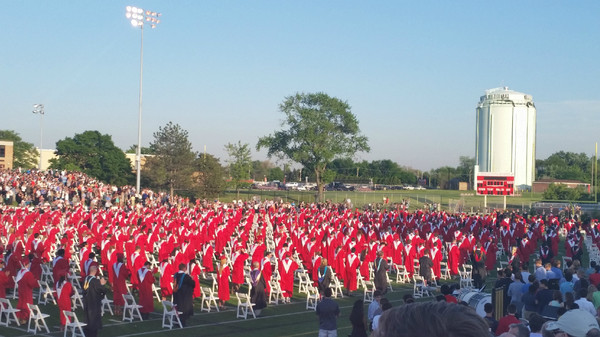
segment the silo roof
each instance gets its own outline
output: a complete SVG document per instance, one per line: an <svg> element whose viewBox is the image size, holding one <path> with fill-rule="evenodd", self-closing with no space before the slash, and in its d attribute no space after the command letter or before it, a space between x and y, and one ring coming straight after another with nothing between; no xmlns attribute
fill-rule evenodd
<svg viewBox="0 0 600 337"><path fill-rule="evenodd" d="M525 104L529 103L533 104L532 96L527 94L511 90L507 87L499 87L485 90L485 95L480 97L480 104L496 102L504 102L509 101L515 104Z"/></svg>

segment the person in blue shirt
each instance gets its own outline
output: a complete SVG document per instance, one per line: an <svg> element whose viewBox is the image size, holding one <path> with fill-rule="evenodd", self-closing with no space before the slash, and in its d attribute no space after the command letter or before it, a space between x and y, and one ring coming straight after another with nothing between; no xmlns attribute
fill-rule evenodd
<svg viewBox="0 0 600 337"><path fill-rule="evenodd" d="M572 282L573 276L571 271L567 270L565 274L565 282L563 282L560 286L560 290L563 296L564 297L567 292L569 292L573 293L574 283Z"/></svg>

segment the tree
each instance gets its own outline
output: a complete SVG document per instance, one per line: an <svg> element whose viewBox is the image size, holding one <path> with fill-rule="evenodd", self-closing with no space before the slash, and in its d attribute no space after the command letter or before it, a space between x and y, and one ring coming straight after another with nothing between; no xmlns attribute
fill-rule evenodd
<svg viewBox="0 0 600 337"><path fill-rule="evenodd" d="M194 162L195 171L193 177L195 187L194 188L195 195L200 198L210 198L219 196L219 194L223 192L225 187L225 182L224 177L225 173L224 169L219 162L219 159L209 154L201 154Z"/></svg>
<svg viewBox="0 0 600 337"><path fill-rule="evenodd" d="M153 155L154 153L153 149L149 147L146 147L142 146L141 149L141 154L144 155ZM137 144L133 144L124 152L127 153L133 153L133 154L137 153Z"/></svg>
<svg viewBox="0 0 600 337"><path fill-rule="evenodd" d="M284 181L285 177L284 172L280 167L275 167L269 170L268 179L270 181L276 181L274 180L280 181Z"/></svg>
<svg viewBox="0 0 600 337"><path fill-rule="evenodd" d="M72 139L68 137L56 143L56 153L59 157L50 160L51 164L50 168L64 170L74 170L81 171L89 175L105 182L119 186L132 183L134 176L132 170L131 161L127 159L123 151L115 146L110 135L104 135L97 131L86 131L80 134L76 134Z"/></svg>
<svg viewBox="0 0 600 337"><path fill-rule="evenodd" d="M239 140L238 143L234 144L229 143L224 146L229 156L228 162L229 166L228 166L231 182L237 193L237 197L239 198L239 190L242 185L244 180L249 180L251 171L253 166L251 158L251 153L249 144L245 143L243 144Z"/></svg>
<svg viewBox="0 0 600 337"><path fill-rule="evenodd" d="M336 158L353 157L356 152L369 151L368 140L366 136L361 135L357 118L352 112L348 103L337 98L331 97L324 93L297 94L293 96L286 97L279 107L285 116L281 124L285 129L277 131L273 134L260 138L256 149L267 148L269 157L276 156L289 159L303 165L306 169L314 172L318 188L317 201L323 200L323 175L329 163Z"/></svg>
<svg viewBox="0 0 600 337"><path fill-rule="evenodd" d="M152 157L148 157L143 168L143 174L148 177L154 187L168 189L172 198L176 189L189 190L192 184L192 175L195 169L194 164L196 157L196 153L192 151L192 145L188 138L188 132L176 124L170 122L153 134L154 140L150 145L150 149L156 154Z"/></svg>
<svg viewBox="0 0 600 337"><path fill-rule="evenodd" d="M33 144L23 141L19 134L17 132L10 130L0 130L0 140L11 141L13 142L13 167L20 167L26 169L37 167L39 158L39 152L35 148Z"/></svg>

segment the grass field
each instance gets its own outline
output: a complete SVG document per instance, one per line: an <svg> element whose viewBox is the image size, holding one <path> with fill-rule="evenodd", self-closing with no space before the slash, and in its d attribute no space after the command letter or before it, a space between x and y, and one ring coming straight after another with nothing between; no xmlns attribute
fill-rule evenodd
<svg viewBox="0 0 600 337"><path fill-rule="evenodd" d="M456 212L485 212L484 197L475 195L473 191L441 190L390 190L388 191L370 191L366 192L354 191L325 191L325 199L337 203L350 199L354 207L362 207L369 204L379 204L383 207L391 207L395 203L400 203L406 200L410 200L410 210L434 204L441 205L441 209ZM313 202L315 197L315 191L289 191L241 190L239 199L246 200L255 199L266 200L273 199L296 203L305 202ZM522 195L507 197L507 209L530 209L533 203L542 200L542 194L524 192ZM504 197L487 196L487 209L502 209L504 205ZM231 190L218 199L227 202L238 199L237 194ZM389 199L387 206L382 204L384 196Z"/></svg>

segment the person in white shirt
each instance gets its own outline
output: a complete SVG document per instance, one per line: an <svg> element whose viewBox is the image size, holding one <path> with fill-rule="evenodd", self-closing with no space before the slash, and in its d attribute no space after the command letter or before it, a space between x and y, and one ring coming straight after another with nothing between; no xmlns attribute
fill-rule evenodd
<svg viewBox="0 0 600 337"><path fill-rule="evenodd" d="M579 308L586 311L590 313L595 317L596 317L597 313L596 309L593 303L586 299L588 293L587 289L585 289L581 288L578 292L577 296L578 294L579 298L574 302L579 306Z"/></svg>

